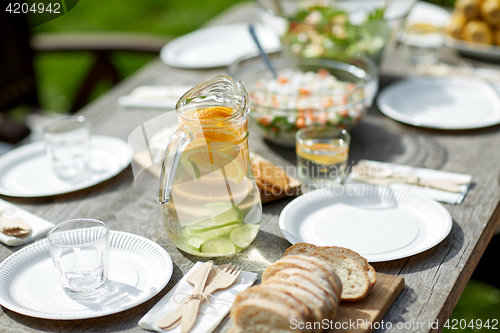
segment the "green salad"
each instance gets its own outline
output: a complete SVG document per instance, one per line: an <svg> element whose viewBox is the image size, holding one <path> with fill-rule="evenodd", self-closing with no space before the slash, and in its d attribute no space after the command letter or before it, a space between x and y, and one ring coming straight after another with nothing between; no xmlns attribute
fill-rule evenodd
<svg viewBox="0 0 500 333"><path fill-rule="evenodd" d="M293 55L303 57L313 57L330 58L340 60L351 58L361 53L368 55L379 63L381 53L390 38L390 28L387 22L383 20L384 14L384 8L377 8L367 14L362 24L354 24L350 22L349 13L343 9L320 5L313 5L306 8L300 9L294 16L290 17L288 30L283 37L283 43Z"/></svg>

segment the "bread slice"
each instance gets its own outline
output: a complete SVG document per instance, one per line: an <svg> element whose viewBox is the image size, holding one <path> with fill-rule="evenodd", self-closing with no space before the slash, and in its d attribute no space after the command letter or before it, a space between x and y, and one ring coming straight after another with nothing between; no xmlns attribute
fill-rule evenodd
<svg viewBox="0 0 500 333"><path fill-rule="evenodd" d="M333 246L327 247L318 247L316 251L312 253L315 255L321 253L328 255L329 254L335 254L342 255L357 262L357 263L361 265L367 274L370 282L370 290L375 285L376 281L376 272L374 268L370 265L366 259L356 252L346 248L339 247Z"/></svg>
<svg viewBox="0 0 500 333"><path fill-rule="evenodd" d="M358 301L364 299L370 290L370 282L367 274L363 268L355 261L344 256L328 253L317 252L315 256L319 257L328 262L338 275L342 283L342 288L341 301Z"/></svg>
<svg viewBox="0 0 500 333"><path fill-rule="evenodd" d="M309 256L313 254L317 249L318 247L315 245L308 243L296 243L290 247L286 250L284 256L295 255L304 255Z"/></svg>
<svg viewBox="0 0 500 333"><path fill-rule="evenodd" d="M310 297L311 301L315 304L319 306L321 310L321 320L326 319L332 319L332 314L334 309L330 306L331 302L327 299L327 295L324 291L317 287L308 280L300 276L283 277L281 276L274 276L265 283L281 283L286 285L293 286L300 288L311 294L314 297Z"/></svg>
<svg viewBox="0 0 500 333"><path fill-rule="evenodd" d="M291 325L292 322L305 322L305 320L297 310L288 307L288 306L277 301L271 301L267 299L247 299L239 303L235 310L234 321L237 327L244 328L244 333L288 333L299 332L308 333L308 330L301 330L297 328L293 329Z"/></svg>
<svg viewBox="0 0 500 333"><path fill-rule="evenodd" d="M290 257L284 257L274 263L267 268L263 273L262 277L262 281L264 282L271 277L280 271L287 268L297 268L309 271L315 274L319 278L323 279L330 283L330 280L327 273L326 273L319 267L304 258L306 256L296 256Z"/></svg>
<svg viewBox="0 0 500 333"><path fill-rule="evenodd" d="M317 266L327 277L337 296L340 297L342 290L342 285L340 280L338 276L333 269L324 259L316 257L310 256L299 255L289 256L288 255L287 259L292 259L292 258L311 263Z"/></svg>
<svg viewBox="0 0 500 333"><path fill-rule="evenodd" d="M264 284L281 284L287 286L295 287L303 290L307 296L309 304L316 306L320 309L321 315L320 313L319 318L317 313L314 313L317 319L314 321L320 321L320 322L324 319L330 319L331 309L328 309L326 300L324 298L324 293L318 288L313 285L308 281L302 278L298 279L289 279L281 277L272 277ZM310 311L315 311L314 307L310 306Z"/></svg>
<svg viewBox="0 0 500 333"><path fill-rule="evenodd" d="M324 302L310 292L298 287L294 284L282 283L282 278L272 278L261 286L267 286L276 290L287 294L293 297L298 301L305 305L309 311L309 315L306 319L307 322L321 322L323 319L323 314ZM321 330L317 331L320 332Z"/></svg>
<svg viewBox="0 0 500 333"><path fill-rule="evenodd" d="M314 274L308 271L296 268L288 268L279 272L274 276L278 277L282 277L288 279L295 277L301 277L307 280L317 287L323 291L324 295L323 299L327 302L328 309L332 309L332 313L329 315L333 318L336 313L339 302L339 298L334 292L331 286L327 282L322 279L318 279Z"/></svg>
<svg viewBox="0 0 500 333"><path fill-rule="evenodd" d="M280 303L284 304L293 309L295 309L303 316L306 321L308 321L310 317L310 312L308 307L304 304L293 297L287 293L274 289L265 284L261 284L248 289L238 294L234 302L231 310L230 317L234 317L236 310L241 302L247 299L266 299L272 301L276 301Z"/></svg>

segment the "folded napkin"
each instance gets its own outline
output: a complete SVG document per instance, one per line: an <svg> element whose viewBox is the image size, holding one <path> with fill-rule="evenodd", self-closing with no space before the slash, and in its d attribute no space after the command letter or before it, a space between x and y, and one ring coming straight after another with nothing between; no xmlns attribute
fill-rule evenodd
<svg viewBox="0 0 500 333"><path fill-rule="evenodd" d="M468 184L464 185L461 185L459 193L453 193L432 188L429 188L415 185L395 183L389 185L390 187L405 188L429 197L441 202L452 204L460 204L464 199L468 191L472 177L469 175L453 173L443 171L399 165L374 161L362 160L358 162L374 167L391 169L393 172L413 175L423 179L452 179ZM360 183L352 179L352 172L346 179L346 183Z"/></svg>
<svg viewBox="0 0 500 333"><path fill-rule="evenodd" d="M238 293L247 289L252 286L256 278L257 274L255 273L243 271L233 285L227 289L218 291L213 294L216 298L210 297L211 306L205 301L200 307L199 314L195 326L191 329L191 333L208 333L213 331L219 324L227 314ZM179 283L175 286L139 321L138 325L143 329L160 332L166 332L157 326L156 322L164 316L178 307L181 300L193 292L193 286L186 282L186 277L196 270L204 262L197 262L189 272L183 277ZM181 325L168 332L181 332Z"/></svg>
<svg viewBox="0 0 500 333"><path fill-rule="evenodd" d="M141 86L136 88L128 95L119 97L118 100L118 104L122 106L129 107L163 108L174 109L177 102L181 96L191 88L191 86Z"/></svg>
<svg viewBox="0 0 500 333"><path fill-rule="evenodd" d="M0 200L0 211L8 211L8 213L3 216L9 218L19 218L25 220L30 226L32 230L28 236L21 238L6 235L0 231L0 241L5 244L11 246L15 246L23 244L44 236L54 225L54 224L43 219L1 199Z"/></svg>

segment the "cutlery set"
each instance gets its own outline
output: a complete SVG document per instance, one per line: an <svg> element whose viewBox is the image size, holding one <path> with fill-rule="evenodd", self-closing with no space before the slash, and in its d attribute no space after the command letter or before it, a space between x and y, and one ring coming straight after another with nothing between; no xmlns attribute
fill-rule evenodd
<svg viewBox="0 0 500 333"><path fill-rule="evenodd" d="M461 185L466 185L470 181L466 181L457 179L448 179L422 178L410 173L396 172L388 168L378 167L361 163L353 167L353 172L352 179L358 182L381 186L387 186L394 183L398 183L412 185L437 189L453 193L459 193L461 190Z"/></svg>
<svg viewBox="0 0 500 333"><path fill-rule="evenodd" d="M236 280L241 273L243 269L230 264L217 266L213 266L213 261L208 261L187 277L186 281L194 286L192 294L183 300L177 309L176 309L157 321L157 326L165 330L171 330L175 328L180 324L182 333L186 333L190 331L194 325L198 314L198 310L203 300L207 300L214 292L228 288L233 285Z"/></svg>

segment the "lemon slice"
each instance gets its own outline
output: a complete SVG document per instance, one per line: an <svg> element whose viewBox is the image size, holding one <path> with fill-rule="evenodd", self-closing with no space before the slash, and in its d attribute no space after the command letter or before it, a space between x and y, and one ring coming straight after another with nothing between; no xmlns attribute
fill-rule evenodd
<svg viewBox="0 0 500 333"><path fill-rule="evenodd" d="M320 165L329 166L334 165L345 162L348 156L348 148L345 146L336 146L326 143L316 143L309 146L297 146L297 153L300 157L313 162Z"/></svg>
<svg viewBox="0 0 500 333"><path fill-rule="evenodd" d="M234 244L240 248L245 248L249 246L258 234L259 229L259 225L246 224L241 226L237 227L231 231L230 235L230 239Z"/></svg>
<svg viewBox="0 0 500 333"><path fill-rule="evenodd" d="M209 253L215 255L227 255L231 254L236 253L237 250L235 245L230 241L224 238L219 237L215 237L207 240L200 246L200 251L205 254Z"/></svg>

